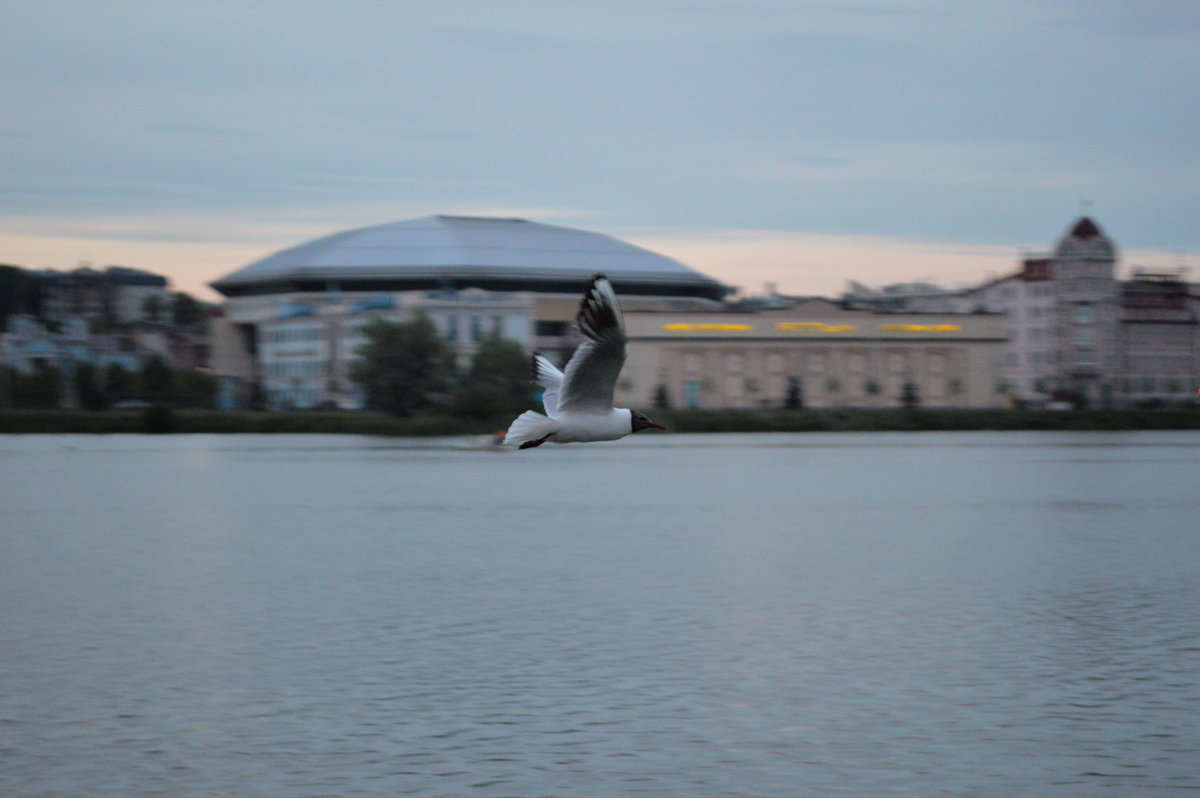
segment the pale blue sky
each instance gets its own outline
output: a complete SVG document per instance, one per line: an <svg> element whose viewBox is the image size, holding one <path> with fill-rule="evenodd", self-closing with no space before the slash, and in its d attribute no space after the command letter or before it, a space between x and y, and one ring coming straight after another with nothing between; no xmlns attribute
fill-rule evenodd
<svg viewBox="0 0 1200 798"><path fill-rule="evenodd" d="M1090 199L1090 212L1130 255L1154 264L1187 263L1200 270L1200 3L1192 0L862 0L858 2L697 1L477 2L35 0L0 5L0 262L67 269L80 259L157 269L189 289L273 250L333 231L436 213L506 213L603 232L644 244L743 286L771 279L792 292L828 291L846 278L974 280L984 268L1005 269L1021 247L1048 248Z"/></svg>

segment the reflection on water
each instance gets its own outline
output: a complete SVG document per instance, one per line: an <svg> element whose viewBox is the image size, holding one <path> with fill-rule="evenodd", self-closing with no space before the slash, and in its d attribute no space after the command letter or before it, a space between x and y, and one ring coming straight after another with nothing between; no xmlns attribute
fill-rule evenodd
<svg viewBox="0 0 1200 798"><path fill-rule="evenodd" d="M472 451L469 441L402 442L348 437L7 437L0 446L0 794L28 796L753 795L1132 795L1163 789L1198 791L1195 723L1200 710L1198 434L1010 434L672 435L517 453Z"/></svg>

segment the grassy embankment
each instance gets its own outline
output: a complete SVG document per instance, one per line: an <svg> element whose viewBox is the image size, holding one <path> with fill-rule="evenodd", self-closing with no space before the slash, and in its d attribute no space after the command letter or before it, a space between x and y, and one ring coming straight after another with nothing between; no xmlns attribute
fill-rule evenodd
<svg viewBox="0 0 1200 798"><path fill-rule="evenodd" d="M770 432L1032 430L1147 430L1200 429L1200 410L1117 411L919 410L708 411L700 410L655 411L650 415L676 432ZM26 411L0 412L0 433L312 433L393 436L444 436L489 433L505 427L510 419L503 418L481 421L430 415L401 418L367 412L261 412L152 409L132 412Z"/></svg>

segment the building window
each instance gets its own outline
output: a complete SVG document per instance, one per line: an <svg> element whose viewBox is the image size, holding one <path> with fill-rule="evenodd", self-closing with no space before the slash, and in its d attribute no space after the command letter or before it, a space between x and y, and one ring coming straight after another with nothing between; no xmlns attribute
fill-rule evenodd
<svg viewBox="0 0 1200 798"><path fill-rule="evenodd" d="M483 321L481 316L473 314L470 318L470 338L472 342L479 342L484 338L483 329Z"/></svg>
<svg viewBox="0 0 1200 798"><path fill-rule="evenodd" d="M1084 303L1079 303L1074 306L1073 313L1073 318L1076 323L1087 324L1094 322L1094 309L1092 305Z"/></svg>
<svg viewBox="0 0 1200 798"><path fill-rule="evenodd" d="M700 407L701 385L698 380L686 380L683 385L683 391L684 403L687 408L692 409Z"/></svg>
<svg viewBox="0 0 1200 798"><path fill-rule="evenodd" d="M451 314L445 317L445 336L447 340L453 342L457 341L459 333L459 316Z"/></svg>

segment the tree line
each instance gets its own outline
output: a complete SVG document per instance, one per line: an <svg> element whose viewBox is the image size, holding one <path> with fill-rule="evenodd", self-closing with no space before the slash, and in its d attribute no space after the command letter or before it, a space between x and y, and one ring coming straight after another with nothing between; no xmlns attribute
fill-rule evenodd
<svg viewBox="0 0 1200 798"><path fill-rule="evenodd" d="M502 416L514 417L525 409L536 409L535 389L531 382L529 356L517 342L497 337L486 339L481 343L468 369L461 373L456 367L454 348L440 336L434 324L425 315L419 315L408 323L375 319L362 329L367 342L358 351L360 358L352 368L350 378L363 388L367 408L403 417L426 411L434 411L460 417L482 420ZM807 407L802 382L793 376L788 382L781 406L783 410L800 411ZM907 382L903 386L899 404L906 409L918 409L922 403L915 383ZM651 400L656 410L672 410L666 386L658 385Z"/></svg>
<svg viewBox="0 0 1200 798"><path fill-rule="evenodd" d="M161 356L153 356L145 361L139 370L130 370L114 363L100 369L89 363L74 363L67 370L45 365L27 374L7 366L0 366L0 408L23 409L53 409L73 404L84 410L103 410L131 402L168 405L176 407L201 409L215 407L218 388L217 379L210 374L192 369L172 369Z"/></svg>
<svg viewBox="0 0 1200 798"><path fill-rule="evenodd" d="M366 408L404 417L425 411L437 411L460 417L480 420L515 415L534 406L534 388L531 383L529 355L517 342L494 335L482 341L468 368L459 370L454 349L439 333L432 321L422 313L412 320L400 323L376 318L362 329L367 342L358 351L360 358L352 368L351 377L364 391Z"/></svg>

